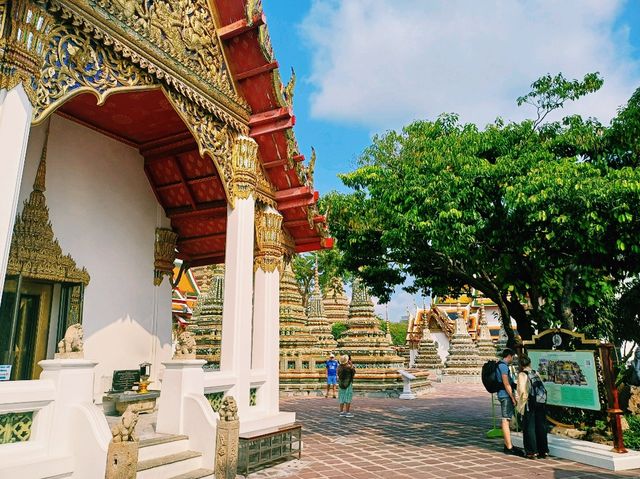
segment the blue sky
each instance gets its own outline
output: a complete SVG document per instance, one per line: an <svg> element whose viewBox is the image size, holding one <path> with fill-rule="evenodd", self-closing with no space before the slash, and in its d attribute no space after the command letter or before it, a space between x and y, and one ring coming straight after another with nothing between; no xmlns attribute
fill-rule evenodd
<svg viewBox="0 0 640 479"><path fill-rule="evenodd" d="M601 92L568 107L567 112L593 116L607 122L640 84L640 0L485 0L481 2L470 0L262 0L283 81L287 81L291 67L295 67L297 78L294 105L297 120L295 130L301 150L309 159L311 146L318 152L314 185L322 194L334 189L346 191L336 174L353 170L356 159L376 133L399 128L415 119L432 119L442 112L457 112L463 121L475 122L482 126L500 116L508 120L520 120L533 112L515 106L515 98L528 91L529 84L541 75L560 72L574 78L599 70L606 81ZM389 306L389 317L395 319L420 300L399 291Z"/></svg>

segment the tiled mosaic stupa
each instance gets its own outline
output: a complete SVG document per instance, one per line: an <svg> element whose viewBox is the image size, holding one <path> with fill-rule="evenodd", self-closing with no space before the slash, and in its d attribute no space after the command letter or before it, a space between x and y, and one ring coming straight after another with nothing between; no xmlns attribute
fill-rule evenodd
<svg viewBox="0 0 640 479"><path fill-rule="evenodd" d="M330 325L331 325L337 322L347 323L349 315L349 302L344 290L344 286L342 281L340 278L334 277L324 292L323 301L324 310Z"/></svg>
<svg viewBox="0 0 640 479"><path fill-rule="evenodd" d="M197 301L191 321L186 329L195 335L196 343L196 359L203 359L207 361L206 369L219 369L222 332L222 315L224 295L224 264L219 264L207 268L207 272L203 273L201 283L205 292L200 295Z"/></svg>
<svg viewBox="0 0 640 479"><path fill-rule="evenodd" d="M471 383L480 382L480 375L481 371L480 360L476 346L468 332L466 323L462 315L458 315L456 319L456 329L450 341L449 352L442 375L442 382Z"/></svg>
<svg viewBox="0 0 640 479"><path fill-rule="evenodd" d="M317 348L318 338L311 333L307 323L307 319L303 302L291 265L288 263L285 269L280 282L280 391L294 393L318 390L324 386L324 353Z"/></svg>
<svg viewBox="0 0 640 479"><path fill-rule="evenodd" d="M499 337L495 347L496 354L498 357L502 357L502 352L507 348L508 338L503 324L501 322L499 333Z"/></svg>
<svg viewBox="0 0 640 479"><path fill-rule="evenodd" d="M485 315L484 305L483 307L482 305L478 313L478 322L479 326L478 339L476 343L479 357L480 357L480 365L483 365L487 361L496 359L496 347L492 339L487 321Z"/></svg>
<svg viewBox="0 0 640 479"><path fill-rule="evenodd" d="M336 351L337 343L333 336L330 323L327 319L324 308L322 295L319 284L319 278L317 260L314 275L314 288L308 300L308 314L307 325L311 334L315 336L318 340L315 346L327 356L331 353Z"/></svg>
<svg viewBox="0 0 640 479"><path fill-rule="evenodd" d="M338 347L341 353L350 354L356 369L356 374L354 382L354 390L356 394L395 396L402 390L402 381L397 369L404 369L404 359L396 354L385 333L381 330L378 318L375 316L373 303L364 285L357 278L353 284L353 293L349 311L348 328L338 340ZM426 371L410 370L416 377L412 384L413 391L419 391L430 387L430 382Z"/></svg>

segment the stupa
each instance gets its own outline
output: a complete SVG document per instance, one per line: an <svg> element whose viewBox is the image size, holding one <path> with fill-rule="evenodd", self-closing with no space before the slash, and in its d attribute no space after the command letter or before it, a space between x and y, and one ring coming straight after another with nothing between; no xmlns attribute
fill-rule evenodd
<svg viewBox="0 0 640 479"><path fill-rule="evenodd" d="M337 322L347 323L349 315L349 302L344 290L342 279L334 276L324 293L323 300L323 304L326 316L329 323L331 325Z"/></svg>
<svg viewBox="0 0 640 479"><path fill-rule="evenodd" d="M485 315L484 305L482 305L478 313L479 317L478 320L479 326L478 339L476 343L481 365L490 360L495 360L496 356L496 347L493 342Z"/></svg>
<svg viewBox="0 0 640 479"><path fill-rule="evenodd" d="M425 323L422 333L418 349L417 357L415 361L415 367L418 369L424 369L432 371L435 374L440 374L443 368L443 364L439 354L437 346L431 335L428 327Z"/></svg>
<svg viewBox="0 0 640 479"><path fill-rule="evenodd" d="M502 353L507 346L508 341L508 337L504 328L504 326L501 321L499 333L499 337L495 347L496 356L501 357Z"/></svg>
<svg viewBox="0 0 640 479"><path fill-rule="evenodd" d="M222 334L222 315L224 296L224 277L225 271L223 263L207 268L207 272L202 274L200 283L206 291L199 296L190 323L186 329L195 335L196 345L196 359L203 359L207 361L206 369L219 369Z"/></svg>
<svg viewBox="0 0 640 479"><path fill-rule="evenodd" d="M462 315L458 315L456 319L456 330L450 341L449 352L442 375L442 382L457 383L471 383L480 382L480 372L481 374L480 359L476 346L468 332L466 323Z"/></svg>
<svg viewBox="0 0 640 479"><path fill-rule="evenodd" d="M320 289L319 282L318 266L316 257L316 264L314 274L314 289L308 300L308 314L307 325L311 334L318 338L316 348L323 352L325 357L336 350L337 343L333 336L330 324L325 313L322 294ZM325 368L322 363L321 367Z"/></svg>
<svg viewBox="0 0 640 479"><path fill-rule="evenodd" d="M375 316L373 303L365 287L360 280L356 279L353 284L352 299L349 310L348 328L338 340L338 348L342 354L349 354L357 370L354 385L355 394L390 396L398 396L402 389L402 379L397 370L404 369L404 359L396 354L385 333L381 330L378 318ZM430 387L429 374L425 371L409 370L417 377L411 385L415 393Z"/></svg>
<svg viewBox="0 0 640 479"><path fill-rule="evenodd" d="M296 394L319 390L323 387L325 374L323 366L316 363L323 363L326 358L321 350L317 349L318 338L312 334L307 324L307 319L303 302L291 265L288 263L283 273L280 283L280 390L289 394Z"/></svg>

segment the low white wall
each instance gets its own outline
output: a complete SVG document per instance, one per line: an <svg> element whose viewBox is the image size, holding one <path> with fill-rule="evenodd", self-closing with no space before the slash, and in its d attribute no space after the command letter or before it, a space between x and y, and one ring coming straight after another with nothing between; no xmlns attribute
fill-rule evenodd
<svg viewBox="0 0 640 479"><path fill-rule="evenodd" d="M159 288L153 285L155 227L168 227L169 222L156 200L143 169L143 159L136 149L54 114L51 125L47 161L46 196L54 232L64 253L72 256L79 267L86 267L92 278L85 292L83 321L85 334L85 357L98 362L94 392L97 401L101 401L102 392L110 387L111 376L114 369L135 369L143 361L152 362L152 380L157 382L161 362L171 358L171 291L167 279ZM21 187L19 209L31 191L44 140L44 125L31 130ZM54 351L48 351L51 358Z"/></svg>

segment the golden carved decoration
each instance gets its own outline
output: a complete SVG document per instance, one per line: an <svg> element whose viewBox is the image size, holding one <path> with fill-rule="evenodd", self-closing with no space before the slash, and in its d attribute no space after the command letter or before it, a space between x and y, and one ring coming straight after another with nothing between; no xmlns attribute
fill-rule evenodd
<svg viewBox="0 0 640 479"><path fill-rule="evenodd" d="M259 163L257 171L257 184L255 194L256 201L272 207L277 208L277 203L275 200L275 194L277 190L268 178L263 166Z"/></svg>
<svg viewBox="0 0 640 479"><path fill-rule="evenodd" d="M40 82L36 92L37 102L34 109L34 123L41 121L52 111L72 96L85 91L90 91L98 97L98 103L102 104L109 94L119 91L126 91L149 87L157 84L152 76L118 54L82 33L73 25L59 24L53 27L49 33L50 47L46 53Z"/></svg>
<svg viewBox="0 0 640 479"><path fill-rule="evenodd" d="M266 206L268 207L256 209L255 227L256 231L256 241L257 247L254 259L254 271L261 269L265 272L273 272L277 268L282 274L283 263L282 259L283 255L282 238L282 216L274 207Z"/></svg>
<svg viewBox="0 0 640 479"><path fill-rule="evenodd" d="M232 152L233 184L233 191L231 197L229 197L230 203L234 198L246 199L255 192L258 180L258 144L251 138L243 135L237 137L234 143Z"/></svg>
<svg viewBox="0 0 640 479"><path fill-rule="evenodd" d="M21 275L28 278L49 281L69 283L81 283L86 286L89 282L90 278L86 269L78 269L74 260L68 255L63 255L61 248L54 236L44 193L46 189L45 184L48 129L32 191L28 200L25 201L22 213L16 218L9 256L7 275Z"/></svg>
<svg viewBox="0 0 640 479"><path fill-rule="evenodd" d="M37 5L26 0L0 0L0 88L9 90L21 83L32 104L35 99L34 85L38 82L44 55L50 17Z"/></svg>
<svg viewBox="0 0 640 479"><path fill-rule="evenodd" d="M164 275L171 277L173 273L174 262L176 257L176 246L178 235L170 229L162 228L156 228L154 254L155 252L154 271L154 285L159 286L162 282Z"/></svg>
<svg viewBox="0 0 640 479"><path fill-rule="evenodd" d="M240 132L248 131L249 108L245 100L233 90L220 44L215 33L214 23L205 0L158 0L151 2L144 0L52 0L47 4L49 12L55 15L58 23L66 23L77 28L83 38L91 38L112 51L122 59L146 72L214 115Z"/></svg>
<svg viewBox="0 0 640 479"><path fill-rule="evenodd" d="M33 422L33 411L29 411L27 412L12 412L0 414L0 445L21 442L29 441L31 437Z"/></svg>

